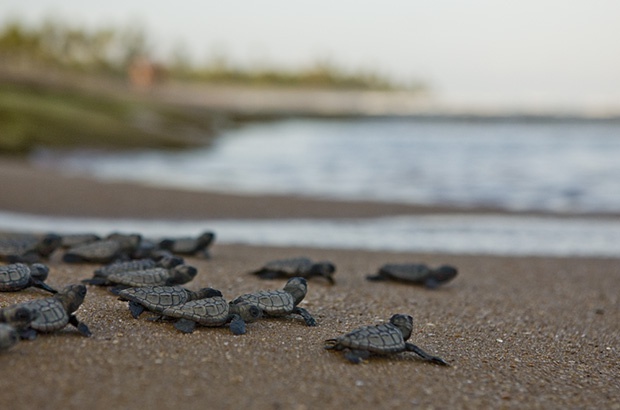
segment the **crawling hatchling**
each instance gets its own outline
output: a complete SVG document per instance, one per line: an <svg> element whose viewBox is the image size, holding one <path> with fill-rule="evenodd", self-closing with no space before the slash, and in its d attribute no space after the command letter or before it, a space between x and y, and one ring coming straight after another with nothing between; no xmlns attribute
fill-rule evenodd
<svg viewBox="0 0 620 410"><path fill-rule="evenodd" d="M36 287L52 293L58 293L55 289L44 283L48 276L49 268L45 265L37 263L29 265L21 263L16 263L4 266L0 266L0 292L10 292L17 291L31 287Z"/></svg>
<svg viewBox="0 0 620 410"><path fill-rule="evenodd" d="M301 277L295 277L288 280L286 284L282 290L267 290L241 295L231 302L232 304L243 303L249 303L257 306L262 310L264 315L268 317L274 317L285 316L292 313L300 315L304 320L307 326L316 326L316 321L307 310L298 306L307 294L307 280Z"/></svg>
<svg viewBox="0 0 620 410"><path fill-rule="evenodd" d="M145 287L135 287L124 289L118 292L119 300L128 301L129 309L133 317L137 318L146 310L156 313L161 314L165 308L180 305L193 300L222 296L221 291L211 288L204 288L197 291L192 291L180 286L149 286Z"/></svg>
<svg viewBox="0 0 620 410"><path fill-rule="evenodd" d="M0 324L6 324L11 326L17 333L20 337L23 333L27 333L33 320L38 317L38 313L21 304L15 304L0 309Z"/></svg>
<svg viewBox="0 0 620 410"><path fill-rule="evenodd" d="M75 313L83 302L87 292L86 286L79 284L67 286L51 297L33 300L16 304L0 310L0 316L4 309L16 309L27 308L35 316L28 327L22 330L20 336L24 339L34 340L39 332L49 333L62 329L68 324L74 326L83 336L91 336L91 333L86 324L78 320Z"/></svg>
<svg viewBox="0 0 620 410"><path fill-rule="evenodd" d="M174 254L203 256L201 257L210 258L209 248L214 241L215 235L213 232L207 231L196 237L165 238L158 243L159 248L170 251Z"/></svg>
<svg viewBox="0 0 620 410"><path fill-rule="evenodd" d="M182 285L192 280L197 275L197 270L195 267L182 264L169 269L158 267L144 270L119 272L109 274L106 280L114 285L111 289L112 293L117 294L120 290L130 287L157 286L155 285L167 286Z"/></svg>
<svg viewBox="0 0 620 410"><path fill-rule="evenodd" d="M12 236L0 238L0 260L4 260L10 263L22 262L29 263L34 263L39 261L43 258L47 258L55 250L60 246L61 241L61 237L55 234L48 234L43 236L31 235Z"/></svg>
<svg viewBox="0 0 620 410"><path fill-rule="evenodd" d="M337 338L326 340L325 349L332 350L344 350L346 359L352 363L359 364L364 360L369 358L372 354L383 355L393 354L408 351L415 353L424 360L433 363L441 365L449 365L444 360L438 357L430 355L417 346L406 341L410 338L413 327L413 320L411 316L402 314L394 314L388 323L371 326L362 327Z"/></svg>
<svg viewBox="0 0 620 410"><path fill-rule="evenodd" d="M200 325L210 327L220 327L228 324L231 332L236 335L241 335L246 333L246 323L254 322L262 316L262 311L256 306L247 302L240 302L235 304L229 303L221 296L214 296L190 301L183 304L168 307L162 311L162 315L168 318L175 318L179 319L174 325L176 329L184 333L192 333L195 329L196 325Z"/></svg>
<svg viewBox="0 0 620 410"><path fill-rule="evenodd" d="M314 277L323 277L331 284L335 284L333 276L336 269L334 264L328 261L313 262L312 260L306 257L298 257L294 258L280 259L267 262L264 266L257 270L250 272L262 279L289 278L294 277L302 277L308 279Z"/></svg>
<svg viewBox="0 0 620 410"><path fill-rule="evenodd" d="M141 235L135 234L112 234L103 239L75 246L67 250L63 256L63 261L67 263L80 263L84 262L99 263L109 263L121 259L127 259L138 247L142 239Z"/></svg>
<svg viewBox="0 0 620 410"><path fill-rule="evenodd" d="M369 281L385 281L390 280L402 282L406 282L425 286L430 289L434 289L443 284L448 282L457 276L458 271L455 267L447 265L440 266L439 268L433 269L424 264L385 264L378 270L377 274L366 276Z"/></svg>
<svg viewBox="0 0 620 410"><path fill-rule="evenodd" d="M112 274L117 274L123 272L127 272L142 271L160 267L168 269L172 268L183 263L183 259L179 257L170 256L168 257L163 257L157 261L153 259L148 258L114 262L95 270L92 278L83 280L82 283L93 285L105 286L114 284L107 279Z"/></svg>

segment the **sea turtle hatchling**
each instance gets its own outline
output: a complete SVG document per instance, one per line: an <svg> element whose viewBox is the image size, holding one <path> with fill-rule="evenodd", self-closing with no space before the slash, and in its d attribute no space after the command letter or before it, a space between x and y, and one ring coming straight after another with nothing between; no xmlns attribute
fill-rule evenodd
<svg viewBox="0 0 620 410"><path fill-rule="evenodd" d="M211 288L204 288L197 291L192 291L180 286L149 286L145 287L134 287L121 290L118 294L120 300L128 301L129 309L133 317L137 318L146 310L156 313L161 314L166 307L181 305L192 300L222 296L221 291Z"/></svg>
<svg viewBox="0 0 620 410"><path fill-rule="evenodd" d="M42 258L46 258L55 250L60 246L61 241L61 237L55 234L48 234L43 236L31 235L23 235L0 238L0 260L4 260L13 263L19 262L32 263L37 262Z"/></svg>
<svg viewBox="0 0 620 410"><path fill-rule="evenodd" d="M424 264L384 264L378 271L376 275L370 275L365 278L371 281L378 281L391 280L416 284L425 286L428 288L433 289L448 282L457 276L458 270L452 266L444 265L436 269L432 269Z"/></svg>
<svg viewBox="0 0 620 410"><path fill-rule="evenodd" d="M359 328L337 338L326 340L325 349L341 350L345 350L345 358L354 364L358 364L367 359L373 354L383 355L399 353L406 351L414 352L424 360L437 364L444 365L449 365L444 360L438 357L430 355L415 345L407 342L411 334L413 326L413 320L411 316L402 314L395 314L390 319L389 323L381 324L373 326L367 326Z"/></svg>
<svg viewBox="0 0 620 410"><path fill-rule="evenodd" d="M268 262L259 269L249 273L256 275L262 279L273 279L281 277L289 278L294 277L303 277L308 279L316 276L325 278L330 284L334 284L333 275L336 269L333 263L326 261L314 262L310 259L306 257L295 257L297 258L279 259Z"/></svg>
<svg viewBox="0 0 620 410"><path fill-rule="evenodd" d="M284 316L292 313L300 315L304 320L307 326L316 326L316 321L307 310L297 306L304 298L307 292L307 281L301 277L295 277L288 280L286 284L282 290L269 290L241 295L231 302L232 304L241 303L249 303L257 306L262 310L264 315L273 317Z"/></svg>
<svg viewBox="0 0 620 410"><path fill-rule="evenodd" d="M179 257L170 256L168 257L163 257L157 261L153 259L148 258L114 262L95 270L92 278L83 280L82 283L93 285L104 286L113 284L108 279L108 275L124 272L140 271L147 270L159 267L169 269L174 267L183 263L183 259Z"/></svg>
<svg viewBox="0 0 620 410"><path fill-rule="evenodd" d="M8 324L4 323L0 323L0 351L8 350L8 349L16 344L19 340L19 335L17 330L12 326Z"/></svg>
<svg viewBox="0 0 620 410"><path fill-rule="evenodd" d="M47 291L53 293L57 293L57 291L43 282L47 279L49 271L48 267L45 265L37 263L29 265L21 263L16 263L0 267L0 292L7 292L18 291L33 286Z"/></svg>
<svg viewBox="0 0 620 410"><path fill-rule="evenodd" d="M139 234L112 234L103 239L76 246L67 250L63 256L63 261L67 263L80 263L84 262L101 263L109 263L119 259L127 258L139 245L142 238Z"/></svg>
<svg viewBox="0 0 620 410"><path fill-rule="evenodd" d="M87 292L86 288L83 284L67 286L51 297L33 300L16 304L3 309L15 309L26 308L34 314L34 318L26 329L22 330L20 336L24 339L34 340L38 332L43 332L47 333L62 329L68 324L75 326L80 333L85 336L91 336L91 333L86 324L78 320L75 313L83 302Z"/></svg>
<svg viewBox="0 0 620 410"><path fill-rule="evenodd" d="M210 256L208 249L214 241L215 235L213 232L207 231L196 237L165 238L158 243L159 248L170 251L174 254L189 255L199 255L207 258Z"/></svg>
<svg viewBox="0 0 620 410"><path fill-rule="evenodd" d="M135 287L154 286L158 285L165 286L182 285L192 280L197 275L197 268L187 265L178 265L170 269L158 267L144 270L118 272L108 275L107 280L115 286L110 289L115 295L121 290L130 287Z"/></svg>
<svg viewBox="0 0 620 410"><path fill-rule="evenodd" d="M38 312L33 311L26 307L18 304L8 306L0 309L0 323L12 326L17 332L20 335L29 329L32 321L38 316Z"/></svg>
<svg viewBox="0 0 620 410"><path fill-rule="evenodd" d="M162 312L162 315L167 318L175 318L180 319L175 322L175 328L184 333L192 333L197 324L209 327L219 327L228 324L231 332L236 335L246 334L246 323L253 322L262 316L262 311L256 306L250 303L242 302L235 304L229 303L221 296L205 298L190 301L186 303L165 308Z"/></svg>

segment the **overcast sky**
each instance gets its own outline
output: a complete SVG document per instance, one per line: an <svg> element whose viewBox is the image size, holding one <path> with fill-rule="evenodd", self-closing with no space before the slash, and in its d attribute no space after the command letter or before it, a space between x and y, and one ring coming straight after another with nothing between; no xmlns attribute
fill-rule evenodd
<svg viewBox="0 0 620 410"><path fill-rule="evenodd" d="M204 1L111 0L92 2L80 0L1 0L0 5L0 21L14 16L34 23L50 16L88 26L116 26L139 25L154 39L164 56L181 44L199 61L207 58L214 49L221 50L234 61L286 66L306 65L325 57L345 68L369 68L401 80L418 79L429 84L437 97L446 101L514 106L549 105L575 107L620 106L620 0L436 0L432 1L402 0L367 1L363 0L320 0Z"/></svg>

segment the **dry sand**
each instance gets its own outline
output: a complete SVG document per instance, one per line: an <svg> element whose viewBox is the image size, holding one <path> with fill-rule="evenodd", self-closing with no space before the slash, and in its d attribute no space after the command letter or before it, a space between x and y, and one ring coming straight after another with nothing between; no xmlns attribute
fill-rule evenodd
<svg viewBox="0 0 620 410"><path fill-rule="evenodd" d="M319 320L316 328L306 327L298 317L263 320L248 326L248 334L234 337L227 329L201 328L191 335L180 334L169 324L132 319L126 306L104 289L92 287L77 315L94 332L92 338L84 338L71 328L22 343L0 355L0 404L9 409L210 408L304 409L325 408L593 408L620 409L620 259L536 258L375 252L328 249L273 248L215 244L212 260L188 259L200 272L188 286L193 289L208 286L219 288L228 299L248 291L282 288L283 280L262 281L245 273L272 258L301 255L332 260L337 266L336 285L330 286L320 279L312 279L303 306ZM343 216L349 212L355 216L415 212L420 209L387 204L349 204L286 198L255 198L158 190L124 184L103 184L31 170L23 164L3 161L0 167L0 210L79 215L169 217L264 217ZM416 324L410 341L451 363L450 368L428 364L409 354L375 358L360 366L347 363L340 354L323 350L323 340L365 325L385 321L394 313L411 313ZM367 282L363 277L385 262L425 262L431 265L448 263L459 267L459 277L444 287L434 291L402 284ZM50 262L50 284L59 287L91 276L96 265L69 265L60 263L56 253ZM0 294L0 306L47 295L33 290ZM122 230L122 226L110 226L110 230Z"/></svg>

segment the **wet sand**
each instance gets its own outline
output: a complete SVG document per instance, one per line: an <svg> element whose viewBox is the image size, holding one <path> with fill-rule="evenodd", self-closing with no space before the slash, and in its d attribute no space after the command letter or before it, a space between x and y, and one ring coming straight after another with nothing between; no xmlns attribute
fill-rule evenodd
<svg viewBox="0 0 620 410"><path fill-rule="evenodd" d="M336 285L330 286L320 279L310 280L308 294L301 306L309 310L320 323L316 328L306 327L298 316L264 320L248 325L248 334L234 337L226 328L201 328L191 335L180 334L170 324L132 319L126 305L103 288L89 287L87 299L76 315L92 329L93 337L84 338L71 328L21 343L0 355L0 400L14 409L211 408L303 409L322 408L620 408L620 259L568 258L396 253L326 249L282 248L214 244L211 260L188 258L200 273L187 287L194 289L206 286L218 287L228 299L253 290L282 288L283 280L262 281L245 273L270 259L301 255L333 261L337 265ZM426 211L418 208L387 204L357 204L279 197L260 198L151 189L124 184L99 184L80 177L69 178L2 161L0 177L4 192L0 199L0 210L64 215L129 216L180 218L221 217L255 218L260 217L366 216ZM413 343L451 363L449 368L425 363L409 353L373 358L363 365L348 364L339 353L323 350L323 341L361 326L386 321L393 313L407 313L414 317ZM455 265L460 273L454 281L435 291L397 283L370 283L363 278L384 263L405 261ZM52 255L48 284L59 287L90 277L97 265L60 263L58 254ZM47 295L43 291L33 290L0 294L0 306ZM110 231L122 230L122 226L110 226Z"/></svg>

